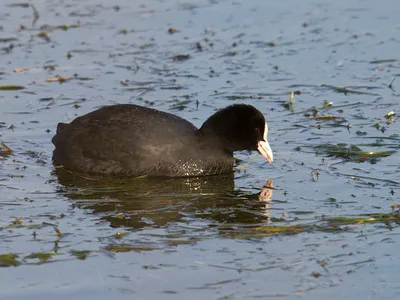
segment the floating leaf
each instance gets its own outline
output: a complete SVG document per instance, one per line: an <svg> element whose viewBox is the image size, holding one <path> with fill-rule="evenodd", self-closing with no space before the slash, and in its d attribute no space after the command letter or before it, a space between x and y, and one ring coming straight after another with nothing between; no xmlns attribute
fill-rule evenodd
<svg viewBox="0 0 400 300"><path fill-rule="evenodd" d="M325 145L320 145L313 147L316 151L316 154L324 154L330 156L334 156L340 158L344 158L348 160L358 162L371 161L372 159L376 160L378 158L386 157L392 155L396 151L363 151L356 145L339 144L335 145L327 144L323 144Z"/></svg>
<svg viewBox="0 0 400 300"><path fill-rule="evenodd" d="M71 78L67 77L59 76L61 77L53 77L46 80L46 82L58 82L63 83L63 82L71 80Z"/></svg>
<svg viewBox="0 0 400 300"><path fill-rule="evenodd" d="M389 119L395 115L395 111L391 111L389 112L384 116L386 117L384 118Z"/></svg>
<svg viewBox="0 0 400 300"><path fill-rule="evenodd" d="M24 257L24 260L31 259L37 259L39 260L38 264L41 264L46 262L50 260L55 254L54 252L36 252L38 253L33 253Z"/></svg>
<svg viewBox="0 0 400 300"><path fill-rule="evenodd" d="M390 221L394 221L398 222L400 219L400 215L396 214L390 214L382 213L380 214L372 214L365 217L335 217L323 218L323 220L340 225L347 225L349 224L358 225L366 223L384 223Z"/></svg>
<svg viewBox="0 0 400 300"><path fill-rule="evenodd" d="M137 252L144 251L148 251L157 250L158 248L152 246L140 245L117 245L113 244L115 245L108 245L105 249L108 251L117 253L120 252L124 252L139 251Z"/></svg>
<svg viewBox="0 0 400 300"><path fill-rule="evenodd" d="M331 89L338 93L342 93L346 95L349 94L369 95L374 96L379 96L379 94L374 93L364 92L352 89L350 89L346 87L339 87L331 85L326 84L322 84L321 87L323 87Z"/></svg>
<svg viewBox="0 0 400 300"><path fill-rule="evenodd" d="M26 8L30 7L30 3L24 2L20 2L18 3L14 3L6 5L9 7L21 7Z"/></svg>
<svg viewBox="0 0 400 300"><path fill-rule="evenodd" d="M19 225L23 223L23 217L17 217L19 218L15 218L12 222L12 224L17 225Z"/></svg>
<svg viewBox="0 0 400 300"><path fill-rule="evenodd" d="M374 60L369 62L372 64L379 64L384 63L395 62L400 61L400 59L382 59L380 60Z"/></svg>
<svg viewBox="0 0 400 300"><path fill-rule="evenodd" d="M58 25L54 28L57 29L59 29L65 31L66 31L72 28L79 28L80 26L80 24L78 23L76 24L68 25L62 24L64 25Z"/></svg>
<svg viewBox="0 0 400 300"><path fill-rule="evenodd" d="M172 27L168 29L168 33L171 34L173 34L179 32L179 30L175 28Z"/></svg>
<svg viewBox="0 0 400 300"><path fill-rule="evenodd" d="M12 37L8 38L0 38L0 42L6 43L7 42L17 41L19 39Z"/></svg>
<svg viewBox="0 0 400 300"><path fill-rule="evenodd" d="M0 90L18 90L25 89L25 87L24 86L14 85L0 85Z"/></svg>
<svg viewBox="0 0 400 300"><path fill-rule="evenodd" d="M17 254L9 253L5 254L1 254L0 257L0 267L4 267L17 266L21 264L21 262L17 260L18 256Z"/></svg>
<svg viewBox="0 0 400 300"><path fill-rule="evenodd" d="M189 55L177 55L172 57L173 61L184 61L189 59L192 57Z"/></svg>
<svg viewBox="0 0 400 300"><path fill-rule="evenodd" d="M265 226L260 226L239 231L236 228L231 231L225 232L223 233L229 236L236 238L261 238L270 236L289 235L294 235L299 234L305 232L315 231L330 232L334 232L343 231L344 229L330 224L326 226L320 226L311 224L309 225L301 225L273 226L269 225Z"/></svg>
<svg viewBox="0 0 400 300"><path fill-rule="evenodd" d="M0 156L4 156L11 155L13 152L14 151L10 148L4 143L0 143L1 147L5 150L0 150Z"/></svg>
<svg viewBox="0 0 400 300"><path fill-rule="evenodd" d="M28 69L24 68L14 68L13 72L18 73L28 71Z"/></svg>
<svg viewBox="0 0 400 300"><path fill-rule="evenodd" d="M297 234L302 232L305 230L304 226L295 225L293 226L265 226L254 228L255 231L266 233L273 235L279 234L280 235L285 234L283 235L288 235Z"/></svg>
<svg viewBox="0 0 400 300"><path fill-rule="evenodd" d="M333 102L326 100L324 100L323 107L323 109L328 109L333 107Z"/></svg>
<svg viewBox="0 0 400 300"><path fill-rule="evenodd" d="M46 32L43 31L39 33L38 36L39 37L43 39L47 42L50 42L50 38Z"/></svg>
<svg viewBox="0 0 400 300"><path fill-rule="evenodd" d="M346 121L343 117L339 116L328 115L324 116L316 116L318 115L312 117L316 120L323 121L329 121L331 120L336 121L334 120Z"/></svg>
<svg viewBox="0 0 400 300"><path fill-rule="evenodd" d="M362 132L358 130L356 131L356 135L361 136L366 136L367 134L367 132Z"/></svg>
<svg viewBox="0 0 400 300"><path fill-rule="evenodd" d="M83 250L79 251L77 250L73 250L69 252L77 258L77 259L81 260L85 260L87 257L92 251L87 250Z"/></svg>

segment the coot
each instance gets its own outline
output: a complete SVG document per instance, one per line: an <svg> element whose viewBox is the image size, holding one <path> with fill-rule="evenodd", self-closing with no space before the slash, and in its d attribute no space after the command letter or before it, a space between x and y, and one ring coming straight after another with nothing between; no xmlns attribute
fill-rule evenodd
<svg viewBox="0 0 400 300"><path fill-rule="evenodd" d="M232 172L234 163L233 152L240 150L258 150L268 162L273 162L273 153L267 140L268 126L261 112L251 105L240 104L232 105L218 111L206 120L199 130L192 123L175 115L149 108L131 104L118 104L104 107L74 119L70 124L58 123L57 132L52 141L55 146L53 154L53 161L56 166L62 166L73 171L100 175L121 176L138 176L142 175L175 177L212 175Z"/></svg>

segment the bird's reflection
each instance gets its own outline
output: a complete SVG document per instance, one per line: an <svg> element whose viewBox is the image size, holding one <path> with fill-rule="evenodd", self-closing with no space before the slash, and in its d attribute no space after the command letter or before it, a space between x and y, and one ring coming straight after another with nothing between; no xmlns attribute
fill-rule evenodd
<svg viewBox="0 0 400 300"><path fill-rule="evenodd" d="M90 210L101 219L109 222L112 227L126 226L139 229L148 226L164 226L172 222L179 222L188 223L194 220L200 220L219 224L234 223L251 224L268 222L273 186L273 180L269 179L259 194L234 188L234 173L224 175L186 178L151 178L117 179L89 177L80 175L61 168L55 171L59 184L59 192L69 198L75 206Z"/></svg>
<svg viewBox="0 0 400 300"><path fill-rule="evenodd" d="M264 214L267 218L268 223L269 223L270 217L270 208L272 200L271 200L273 193L274 187L274 183L273 179L268 179L264 185L259 195L259 199L262 204L260 208Z"/></svg>

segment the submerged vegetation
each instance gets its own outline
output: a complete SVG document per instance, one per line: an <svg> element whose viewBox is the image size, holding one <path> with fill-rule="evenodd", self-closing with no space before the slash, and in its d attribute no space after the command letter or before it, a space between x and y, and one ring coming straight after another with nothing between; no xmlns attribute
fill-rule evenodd
<svg viewBox="0 0 400 300"><path fill-rule="evenodd" d="M217 229L221 237L232 239L239 239L262 238L273 236L279 236L296 235L304 233L312 233L323 232L327 233L348 232L360 232L366 230L365 225L369 225L377 224L381 228L392 230L394 226L400 226L400 214L398 209L399 205L392 204L393 211L389 213L372 213L362 216L324 216L309 218L297 218L297 222L303 223L290 225L293 221L286 220L283 218L277 219L271 218L270 224L255 224L250 226L242 223L229 223L208 227ZM65 253L55 248L55 252L37 252L26 255L14 253L8 253L0 254L0 267L15 267L21 265L38 265L51 262L57 257L62 260L74 258L81 260L85 260L90 256L106 253L111 254L129 252L155 251L165 248L178 247L179 245L194 244L202 240L200 235L195 238L191 237L187 237L183 234L175 235L170 234L162 236L164 245L161 249L160 245L153 245L144 243L138 244L132 244L119 235L115 235L115 241L109 244L102 249L96 250L70 250ZM34 225L37 229L41 227L40 225ZM122 243L116 242L122 239ZM203 238L207 239L206 234Z"/></svg>

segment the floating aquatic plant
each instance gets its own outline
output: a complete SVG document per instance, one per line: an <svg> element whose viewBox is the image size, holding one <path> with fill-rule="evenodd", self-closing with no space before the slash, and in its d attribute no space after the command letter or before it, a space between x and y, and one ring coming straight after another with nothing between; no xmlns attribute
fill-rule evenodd
<svg viewBox="0 0 400 300"><path fill-rule="evenodd" d="M331 144L324 144L312 147L317 155L322 155L333 156L339 158L343 158L349 161L356 162L363 162L367 161L372 162L376 162L376 160L383 157L387 157L391 155L397 151L363 151L359 146L355 145L349 145L342 143L340 143L335 145Z"/></svg>

